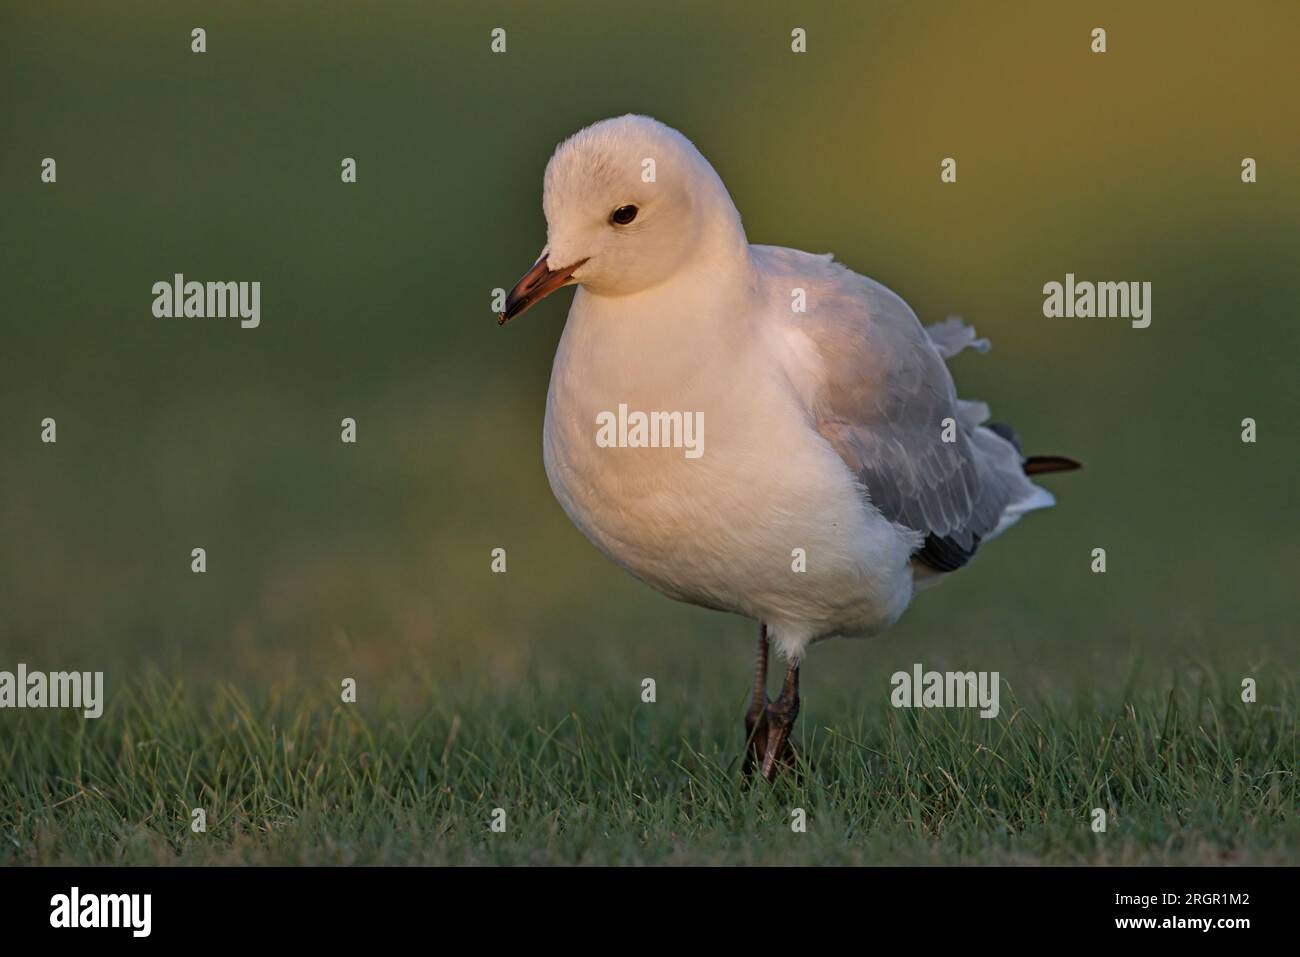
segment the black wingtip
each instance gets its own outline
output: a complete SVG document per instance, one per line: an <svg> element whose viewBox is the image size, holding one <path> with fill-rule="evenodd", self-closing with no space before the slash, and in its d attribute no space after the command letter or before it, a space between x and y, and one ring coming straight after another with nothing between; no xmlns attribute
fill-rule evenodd
<svg viewBox="0 0 1300 957"><path fill-rule="evenodd" d="M1033 456L1026 458L1023 464L1023 472L1028 475L1078 470L1082 468L1082 463L1064 456L1044 455L1042 456Z"/></svg>

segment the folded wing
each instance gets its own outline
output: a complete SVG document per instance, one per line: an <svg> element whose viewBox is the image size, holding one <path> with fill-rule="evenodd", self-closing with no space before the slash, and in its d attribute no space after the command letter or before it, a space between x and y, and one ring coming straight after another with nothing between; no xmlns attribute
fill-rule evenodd
<svg viewBox="0 0 1300 957"><path fill-rule="evenodd" d="M1020 452L1011 440L982 425L989 411L982 403L959 400L945 360L966 348L986 349L989 345L958 319L949 319L926 330L903 300L887 288L823 257L769 248L764 254L775 271L795 273L807 284L807 312L791 319L815 344L822 363L813 410L817 428L864 485L872 504L893 522L922 534L924 543L915 557L941 571L951 571L966 563L982 541L1000 531L1024 511L1052 504L1051 496L1024 477Z"/></svg>

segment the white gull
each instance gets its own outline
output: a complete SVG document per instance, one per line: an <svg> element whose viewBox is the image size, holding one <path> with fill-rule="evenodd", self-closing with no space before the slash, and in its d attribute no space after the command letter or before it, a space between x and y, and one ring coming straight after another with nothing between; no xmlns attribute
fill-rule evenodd
<svg viewBox="0 0 1300 957"><path fill-rule="evenodd" d="M898 619L918 590L964 565L978 548L1028 511L1053 505L1054 498L1026 475L1078 467L1069 458L1023 458L1010 428L986 423L987 406L958 398L945 361L965 349L988 346L956 318L924 329L905 301L884 286L821 255L748 243L737 209L715 170L684 135L650 118L630 115L596 123L561 143L546 168L543 201L549 237L540 259L507 296L502 323L564 285L578 285L555 359L544 418L544 460L551 487L569 518L597 547L632 574L674 599L752 617L760 623L758 665L747 727L746 771L759 761L767 778L792 759L788 737L798 711L798 668L809 644L832 635L875 635ZM765 691L768 641L789 661L781 696L770 702ZM659 413L653 446L626 425L635 414ZM703 427L695 454L674 446L683 421ZM600 429L617 419L619 444Z"/></svg>

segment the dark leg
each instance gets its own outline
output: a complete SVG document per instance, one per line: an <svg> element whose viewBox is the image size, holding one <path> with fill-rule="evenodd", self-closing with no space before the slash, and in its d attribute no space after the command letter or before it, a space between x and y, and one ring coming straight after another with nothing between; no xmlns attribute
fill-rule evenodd
<svg viewBox="0 0 1300 957"><path fill-rule="evenodd" d="M745 717L746 737L745 755L742 769L745 776L749 777L757 764L762 761L767 745L768 729L766 711L769 701L766 691L768 660L768 642L765 624L760 623L754 683L750 705Z"/></svg>
<svg viewBox="0 0 1300 957"><path fill-rule="evenodd" d="M799 664L797 660L791 662L788 668L780 697L765 708L767 731L761 774L769 781L773 780L782 765L793 765L794 752L789 743L789 736L799 712L800 703L798 691L799 683Z"/></svg>

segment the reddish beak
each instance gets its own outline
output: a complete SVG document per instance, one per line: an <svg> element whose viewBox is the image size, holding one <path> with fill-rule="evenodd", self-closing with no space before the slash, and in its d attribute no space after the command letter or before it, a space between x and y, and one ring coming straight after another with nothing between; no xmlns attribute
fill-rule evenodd
<svg viewBox="0 0 1300 957"><path fill-rule="evenodd" d="M548 253L545 249L536 262L522 278L516 283L507 296L504 311L499 314L498 323L502 324L526 311L533 305L554 291L573 282L572 274L586 262L585 258L561 269L553 270L547 266L547 257Z"/></svg>

